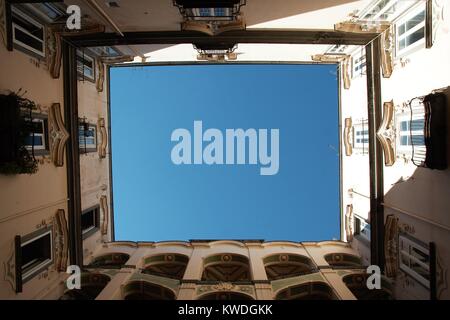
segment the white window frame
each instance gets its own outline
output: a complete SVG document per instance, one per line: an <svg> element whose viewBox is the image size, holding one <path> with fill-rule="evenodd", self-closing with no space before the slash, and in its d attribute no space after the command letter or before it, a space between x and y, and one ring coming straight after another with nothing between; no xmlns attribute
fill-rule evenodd
<svg viewBox="0 0 450 320"><path fill-rule="evenodd" d="M26 272L22 274L22 278L24 281L29 279L30 278L36 273L52 263L53 259L53 239L52 230L50 229L46 231L22 243L21 244L21 249L28 244L29 244L35 241L48 235L50 235L50 258L47 259L43 261ZM21 268L24 269L24 265L21 265Z"/></svg>
<svg viewBox="0 0 450 320"><path fill-rule="evenodd" d="M361 120L358 122L354 123L353 128L352 140L353 144L353 148L357 151L362 154L368 154L369 144L369 131L368 133L369 128L367 119L363 119L365 120ZM358 139L367 139L367 142L363 142L359 141L358 143ZM357 132L361 132L363 134L358 135ZM368 131L365 134L364 131Z"/></svg>
<svg viewBox="0 0 450 320"><path fill-rule="evenodd" d="M38 133L34 133L35 138L37 136L42 137L42 145L34 145L33 148L35 150L47 150L46 141L46 132L45 119L38 118L34 118L33 117L32 122L40 122L42 125L43 132L42 134ZM33 146L29 145L25 145L25 147L27 150L31 150ZM30 137L34 136L32 135L34 134L30 133Z"/></svg>
<svg viewBox="0 0 450 320"><path fill-rule="evenodd" d="M31 23L37 27L42 28L43 32L43 40L31 34L26 30L13 22L12 25L12 31L13 43L14 43L21 47L42 57L45 58L46 42L46 31L44 25L40 23L26 14L19 10L12 6L12 13L19 16L24 19ZM26 34L42 43L43 52L36 49L16 39L16 29L18 29Z"/></svg>
<svg viewBox="0 0 450 320"><path fill-rule="evenodd" d="M366 57L365 50L366 49L362 48L356 51L352 56L352 78L356 78L366 74ZM355 69L358 67L360 66L362 67L358 70Z"/></svg>
<svg viewBox="0 0 450 320"><path fill-rule="evenodd" d="M409 253L413 248L425 254L430 260L430 255L429 248L410 238L404 235L400 234L399 237L399 255L400 255L399 259L400 269L412 277L417 281L424 286L429 289L430 287L430 281L423 277L412 269L407 265L403 263L402 255L408 258L409 261L413 261L421 266L430 273L430 265L423 262L413 256ZM402 250L403 243L407 248L409 250Z"/></svg>
<svg viewBox="0 0 450 320"><path fill-rule="evenodd" d="M360 19L364 20L375 21L392 21L394 20L405 12L410 8L415 5L422 0L414 0L416 1L411 0L407 1L401 0L392 0L388 2L382 7L378 5L384 0L379 0L374 3L365 10L364 10L360 16ZM372 13L374 10L374 15L368 18L367 15ZM387 17L383 19L379 18L386 13ZM395 5L394 11L387 13L394 7Z"/></svg>
<svg viewBox="0 0 450 320"><path fill-rule="evenodd" d="M395 23L396 41L396 57L399 58L406 56L412 52L420 49L425 48L426 36L426 26L425 22L426 18L426 9L425 2L422 2L412 10L402 17ZM424 13L424 20L411 29L407 31L403 34L399 36L399 28L417 15L423 11ZM402 49L399 49L401 40L405 39L420 29L424 27L424 35L421 39L410 45L409 45Z"/></svg>
<svg viewBox="0 0 450 320"><path fill-rule="evenodd" d="M79 132L78 136L79 142L79 148L83 150L86 149L87 151L85 152L95 152L94 149L95 149L96 151L98 142L97 139L97 126L94 124L87 123L88 128L90 129L94 129L94 144L82 144L80 140L81 137L80 132L80 127L84 124L80 124L79 127ZM87 138L83 136L83 140Z"/></svg>
<svg viewBox="0 0 450 320"><path fill-rule="evenodd" d="M80 76L89 80L95 82L96 75L95 72L96 65L95 64L95 59L93 58L89 55L79 50L77 50L77 71ZM92 62L92 68L89 68L89 67L78 60L78 57L89 61ZM92 70L92 76L85 73L85 69Z"/></svg>
<svg viewBox="0 0 450 320"><path fill-rule="evenodd" d="M409 111L404 113L396 115L396 119L397 141L397 149L399 152L409 156L412 154L413 147L412 144L402 145L401 140L403 136L408 136L408 140L410 135L424 136L424 130L416 130L411 132L409 129L406 131L402 131L401 124L402 126L402 122L406 122L410 123L411 119L411 112ZM424 121L424 113L413 113L412 120L419 120ZM426 148L426 145L420 146L416 145L415 148L421 147Z"/></svg>

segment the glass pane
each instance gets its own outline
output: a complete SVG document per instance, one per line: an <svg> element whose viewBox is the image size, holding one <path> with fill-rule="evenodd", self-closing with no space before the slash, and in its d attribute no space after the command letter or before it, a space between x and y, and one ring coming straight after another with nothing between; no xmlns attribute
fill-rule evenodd
<svg viewBox="0 0 450 320"><path fill-rule="evenodd" d="M411 138L412 144L415 145L425 145L424 138L424 136L422 135L413 135Z"/></svg>
<svg viewBox="0 0 450 320"><path fill-rule="evenodd" d="M423 26L422 28L421 28L412 34L407 37L407 46L411 45L424 38L425 34L424 32L425 30Z"/></svg>
<svg viewBox="0 0 450 320"><path fill-rule="evenodd" d="M400 141L400 142L402 146L406 146L409 145L408 141L408 139L409 141L408 136L401 136Z"/></svg>
<svg viewBox="0 0 450 320"><path fill-rule="evenodd" d="M424 252L419 249L415 247L412 247L411 250L411 255L416 258L420 261L426 264L429 264L429 255L425 252Z"/></svg>

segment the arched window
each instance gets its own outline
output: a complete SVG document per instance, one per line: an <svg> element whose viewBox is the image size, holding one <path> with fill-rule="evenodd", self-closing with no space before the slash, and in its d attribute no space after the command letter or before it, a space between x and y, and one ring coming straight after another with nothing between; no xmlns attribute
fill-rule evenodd
<svg viewBox="0 0 450 320"><path fill-rule="evenodd" d="M235 254L217 254L219 255L208 256L204 261L204 269L202 277L202 280L207 281L221 281L226 282L249 281L251 280L249 264L248 258L244 256Z"/></svg>
<svg viewBox="0 0 450 320"><path fill-rule="evenodd" d="M115 269L119 269L123 267L129 259L130 255L123 253L109 253L111 254L106 254L95 258L88 266L88 268L94 268Z"/></svg>
<svg viewBox="0 0 450 320"><path fill-rule="evenodd" d="M111 279L107 276L102 274L96 273L85 273L81 275L81 288L77 289L67 290L64 294L59 300L94 300L106 286Z"/></svg>
<svg viewBox="0 0 450 320"><path fill-rule="evenodd" d="M333 300L337 299L333 291L326 283L318 282L309 282L302 284L298 285L287 288L279 292L276 296L276 300Z"/></svg>
<svg viewBox="0 0 450 320"><path fill-rule="evenodd" d="M202 296L197 300L254 300L253 298L245 294L233 292L213 292L215 293L210 293Z"/></svg>
<svg viewBox="0 0 450 320"><path fill-rule="evenodd" d="M183 278L187 265L189 261L189 257L179 254L162 254L148 257L144 259L144 265L142 273L164 277L181 280Z"/></svg>
<svg viewBox="0 0 450 320"><path fill-rule="evenodd" d="M361 259L357 256L345 253L333 253L325 255L325 259L331 267L336 268L359 268L362 266Z"/></svg>
<svg viewBox="0 0 450 320"><path fill-rule="evenodd" d="M390 285L381 277L381 289L376 289L370 290L367 286L367 280L370 274L362 273L358 273L356 274L351 274L344 277L343 280L346 285L353 294L358 300L392 300L392 294L390 289Z"/></svg>
<svg viewBox="0 0 450 320"><path fill-rule="evenodd" d="M175 293L171 290L162 286L144 281L134 281L129 283L125 286L123 290L123 294L124 300L175 300Z"/></svg>
<svg viewBox="0 0 450 320"><path fill-rule="evenodd" d="M301 255L287 254L274 254L263 259L264 264L268 279L271 280L275 280L292 277L308 274L317 271L317 269L313 262L307 257Z"/></svg>

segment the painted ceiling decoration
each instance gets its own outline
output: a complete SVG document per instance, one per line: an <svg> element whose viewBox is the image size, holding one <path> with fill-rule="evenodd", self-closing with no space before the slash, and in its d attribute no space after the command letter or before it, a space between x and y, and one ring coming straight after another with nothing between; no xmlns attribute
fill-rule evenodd
<svg viewBox="0 0 450 320"><path fill-rule="evenodd" d="M315 281L317 282L310 282L303 284L295 286L290 287L283 290L278 293L275 298L277 300L332 300L336 299L336 298L331 288L324 282Z"/></svg>
<svg viewBox="0 0 450 320"><path fill-rule="evenodd" d="M179 254L164 254L162 255L152 256L145 259L144 262L145 264L143 268L142 273L165 277L175 279L181 280L183 278L187 265L189 261L189 257Z"/></svg>
<svg viewBox="0 0 450 320"><path fill-rule="evenodd" d="M124 300L175 300L175 293L171 289L158 285L145 281L132 281L125 285L123 288L122 296L124 297Z"/></svg>
<svg viewBox="0 0 450 320"><path fill-rule="evenodd" d="M391 166L395 163L396 159L396 143L395 120L395 107L393 101L389 101L384 103L383 108L383 118L379 128L377 132L377 137L381 144L383 150L385 163L386 166Z"/></svg>
<svg viewBox="0 0 450 320"><path fill-rule="evenodd" d="M357 267L361 267L361 259L357 256L345 253L332 253L325 255L325 259L331 267L347 267L352 268Z"/></svg>
<svg viewBox="0 0 450 320"><path fill-rule="evenodd" d="M264 263L267 276L270 281L276 280L303 275L315 272L317 271L317 269L313 262L307 257L299 255L289 254L276 254L265 258Z"/></svg>
<svg viewBox="0 0 450 320"><path fill-rule="evenodd" d="M49 136L50 148L52 160L55 166L60 167L64 165L64 151L66 143L69 137L69 134L64 125L64 123L62 118L60 104L58 103L53 103L49 110Z"/></svg>
<svg viewBox="0 0 450 320"><path fill-rule="evenodd" d="M343 277L343 280L346 285L358 300L391 300L392 298L391 285L387 282L385 278L381 278L381 290L372 290L368 289L367 285L367 281L369 274L365 273L355 273Z"/></svg>
<svg viewBox="0 0 450 320"><path fill-rule="evenodd" d="M204 269L202 277L202 280L209 281L220 281L224 282L245 281L250 281L250 274L249 263L248 258L240 255L232 254L223 254L211 256L206 258L204 262Z"/></svg>
<svg viewBox="0 0 450 320"><path fill-rule="evenodd" d="M110 253L108 254L102 255L93 259L93 261L87 266L90 268L96 268L115 269L119 269L123 267L129 259L131 255L124 253Z"/></svg>

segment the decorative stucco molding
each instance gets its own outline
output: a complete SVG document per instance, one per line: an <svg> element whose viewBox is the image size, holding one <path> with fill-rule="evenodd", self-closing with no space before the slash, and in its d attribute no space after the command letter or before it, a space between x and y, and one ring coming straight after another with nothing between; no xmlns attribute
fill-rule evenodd
<svg viewBox="0 0 450 320"><path fill-rule="evenodd" d="M340 23L335 24L334 28L337 31L357 33L381 33L381 46L380 51L381 59L382 73L384 78L389 78L392 73L394 65L393 63L394 57L394 36L392 30L392 26L389 22L373 21L345 21Z"/></svg>
<svg viewBox="0 0 450 320"><path fill-rule="evenodd" d="M57 28L47 28L47 46L46 50L48 55L47 62L49 71L53 79L59 79L60 74L62 55L62 37L66 37L84 35L95 33L102 33L105 31L105 27L102 25L90 25L85 28L80 30L68 31L61 30L61 27Z"/></svg>
<svg viewBox="0 0 450 320"><path fill-rule="evenodd" d="M387 28L381 36L381 60L382 74L384 78L389 78L392 74L394 66L394 53L395 41L394 34L391 28Z"/></svg>
<svg viewBox="0 0 450 320"><path fill-rule="evenodd" d="M134 61L134 57L130 55L120 55L122 56L106 57L101 57L101 61L105 64L115 64Z"/></svg>
<svg viewBox="0 0 450 320"><path fill-rule="evenodd" d="M61 272L65 272L66 270L68 258L68 248L69 246L68 241L69 237L66 217L65 216L65 211L62 209L58 209L53 219L54 223L53 224L54 228L55 258L55 267L57 271Z"/></svg>
<svg viewBox="0 0 450 320"><path fill-rule="evenodd" d="M63 122L59 103L54 103L49 110L49 136L50 148L52 160L55 166L59 167L63 166L64 162L64 151L65 145L69 137L69 134L66 129Z"/></svg>
<svg viewBox="0 0 450 320"><path fill-rule="evenodd" d="M351 204L346 206L345 221L345 228L346 238L349 242L353 240L353 236L354 230L353 226L354 222L353 223L354 218L353 205Z"/></svg>
<svg viewBox="0 0 450 320"><path fill-rule="evenodd" d="M7 40L6 21L6 1L4 0L0 0L0 36L2 37L5 48L7 45Z"/></svg>
<svg viewBox="0 0 450 320"><path fill-rule="evenodd" d="M104 194L100 199L100 205L102 214L101 217L101 232L103 235L107 234L108 228L109 218L109 214L107 198Z"/></svg>
<svg viewBox="0 0 450 320"><path fill-rule="evenodd" d="M255 293L254 286L252 285L238 285L226 282L221 282L221 283L213 285L202 285L197 287L197 295L200 296L208 293L219 292L230 292L243 293L252 297L255 298Z"/></svg>
<svg viewBox="0 0 450 320"><path fill-rule="evenodd" d="M438 299L442 297L443 292L448 289L447 280L447 270L445 267L444 263L441 258L437 253L436 256L436 279L437 295Z"/></svg>
<svg viewBox="0 0 450 320"><path fill-rule="evenodd" d="M352 119L351 117L349 118L345 118L344 123L343 139L344 143L345 151L346 156L351 156L353 152L353 148L351 142L352 136Z"/></svg>
<svg viewBox="0 0 450 320"><path fill-rule="evenodd" d="M329 63L338 63L340 64L340 68L342 72L343 83L344 89L349 89L351 84L351 77L350 72L351 58L349 55L341 54L318 54L312 56L312 61L318 62Z"/></svg>
<svg viewBox="0 0 450 320"><path fill-rule="evenodd" d="M46 46L47 64L50 74L53 79L58 79L60 75L61 63L62 54L61 41L61 37L59 33L55 29L48 27L46 34Z"/></svg>
<svg viewBox="0 0 450 320"><path fill-rule="evenodd" d="M246 27L245 22L242 17L240 17L234 21L225 23L219 23L196 21L190 20L186 21L181 24L181 29L188 31L196 31L208 34L209 35L216 35L227 31L238 30L244 30Z"/></svg>
<svg viewBox="0 0 450 320"><path fill-rule="evenodd" d="M334 27L335 31L347 32L358 33L379 33L383 32L388 29L391 25L387 22L377 21L345 21L335 24Z"/></svg>
<svg viewBox="0 0 450 320"><path fill-rule="evenodd" d="M426 48L431 48L436 40L439 29L441 25L444 20L444 14L445 0L427 0L426 19Z"/></svg>
<svg viewBox="0 0 450 320"><path fill-rule="evenodd" d="M96 75L96 86L97 92L103 92L105 76L105 69L104 64L100 58L97 58L96 61L95 65L97 70Z"/></svg>
<svg viewBox="0 0 450 320"><path fill-rule="evenodd" d="M391 166L395 163L396 157L395 140L396 142L396 133L394 120L395 113L395 109L393 101L385 102L383 108L383 117L382 122L377 132L377 137L380 142L383 149L384 157L386 166Z"/></svg>
<svg viewBox="0 0 450 320"><path fill-rule="evenodd" d="M99 157L101 158L105 158L107 153L107 146L108 140L107 131L105 125L105 119L103 118L99 118L98 123L99 132L100 134L101 142L99 146Z"/></svg>
<svg viewBox="0 0 450 320"><path fill-rule="evenodd" d="M12 290L15 291L16 289L16 278L15 257L15 250L14 241L12 241L11 247L8 255L5 255L8 257L6 261L3 262L4 270L4 280L10 284Z"/></svg>
<svg viewBox="0 0 450 320"><path fill-rule="evenodd" d="M385 228L385 236L384 243L385 259L386 263L385 267L386 271L386 277L395 277L397 273L398 269L398 235L399 231L398 226L398 220L396 216L392 215L388 215L386 219Z"/></svg>

